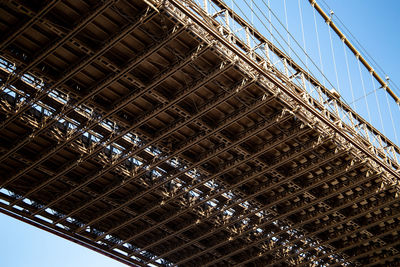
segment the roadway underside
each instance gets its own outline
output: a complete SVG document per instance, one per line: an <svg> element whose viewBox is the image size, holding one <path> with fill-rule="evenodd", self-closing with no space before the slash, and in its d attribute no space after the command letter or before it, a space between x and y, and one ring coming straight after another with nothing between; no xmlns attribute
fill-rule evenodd
<svg viewBox="0 0 400 267"><path fill-rule="evenodd" d="M267 265L286 266L333 265L364 266L377 264L394 265L399 261L400 240L398 235L400 215L399 199L395 197L396 189L383 187L380 175L370 167L369 160L340 145L333 135L326 135L305 121L281 96L272 82L250 74L240 62L229 58L216 41L211 41L193 29L193 25L181 23L161 7L158 12L142 1L10 1L0 5L1 54L0 151L0 207L1 211L132 265L226 266L231 265L263 266Z"/></svg>

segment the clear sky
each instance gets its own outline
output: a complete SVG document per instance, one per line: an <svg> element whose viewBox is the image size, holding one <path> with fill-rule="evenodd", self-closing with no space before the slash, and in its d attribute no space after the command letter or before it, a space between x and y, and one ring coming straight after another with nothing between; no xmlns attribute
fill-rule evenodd
<svg viewBox="0 0 400 267"><path fill-rule="evenodd" d="M399 29L400 1L394 0L387 0L383 1L375 0L325 0L329 5L346 25L378 63L387 71L393 80L400 84L400 70L399 66L400 58L400 35Z"/></svg>
<svg viewBox="0 0 400 267"><path fill-rule="evenodd" d="M93 266L100 267L120 267L125 265L94 251L49 233L10 217L0 213L0 266L5 267L89 267Z"/></svg>
<svg viewBox="0 0 400 267"><path fill-rule="evenodd" d="M0 213L0 235L1 239L0 246L0 266L29 267L67 267L86 266L109 267L126 266L109 258L68 241L8 217ZM400 70L399 66L400 58L400 37L399 28L400 0L325 0L335 13L346 25L379 64L397 84L400 84ZM398 109L395 120L400 130L400 113ZM287 5L298 5L298 0L286 0ZM302 0L303 9L308 4L308 0ZM284 0L270 0L279 4ZM289 29L295 30L293 26L289 25ZM387 130L389 134L393 136L393 132Z"/></svg>

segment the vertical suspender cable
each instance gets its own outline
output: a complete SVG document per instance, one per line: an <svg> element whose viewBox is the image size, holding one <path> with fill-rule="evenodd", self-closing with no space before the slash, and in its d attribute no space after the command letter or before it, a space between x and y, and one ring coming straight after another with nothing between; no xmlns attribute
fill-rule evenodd
<svg viewBox="0 0 400 267"><path fill-rule="evenodd" d="M362 85L364 95L364 99L366 104L367 114L368 112L368 119L370 123L372 122L369 108L367 99L367 95L364 83L364 81L361 69L360 62L361 61L357 60L359 72Z"/></svg>
<svg viewBox="0 0 400 267"><path fill-rule="evenodd" d="M303 45L304 50L305 52L307 51L306 47L306 43L304 31L303 18L302 14L302 10L300 0L298 0L299 13L300 17L300 21L302 33ZM308 57L306 57L306 68L309 73L308 62Z"/></svg>
<svg viewBox="0 0 400 267"><path fill-rule="evenodd" d="M338 75L336 63L334 48L332 38L331 30L329 26L329 22L328 24L328 28L330 40L331 50L332 56L334 67L335 75L336 77L337 89L340 95L340 87Z"/></svg>
<svg viewBox="0 0 400 267"><path fill-rule="evenodd" d="M254 28L255 25L254 24L254 17L253 4L253 0L251 0L251 24Z"/></svg>
<svg viewBox="0 0 400 267"><path fill-rule="evenodd" d="M305 54L307 55L306 39L305 38L303 21L302 10L300 0L298 0L298 4L300 17L300 21L302 33L303 44L303 48L305 52ZM305 65L307 72L310 73L311 72L308 65L308 57L306 56L305 61L306 64ZM307 91L307 84L304 79L304 76L302 76L302 80L303 85ZM311 94L313 88L310 84L310 91L309 93Z"/></svg>
<svg viewBox="0 0 400 267"><path fill-rule="evenodd" d="M392 91L388 85L374 70L365 59L359 52L350 42L344 35L336 25L331 20L331 19L322 9L316 2L316 0L309 0L310 4L315 8L325 21L330 21L329 25L341 39L343 39L345 43L348 47L354 54L361 63L365 66L368 71L372 73L373 77L377 80L386 92L392 97L399 107L400 110L400 98Z"/></svg>
<svg viewBox="0 0 400 267"><path fill-rule="evenodd" d="M349 66L347 53L346 48L344 42L342 42L343 46L344 53L345 55L345 60L347 69L347 73L350 87L350 89L352 97L353 109L356 110L356 105L355 101L354 92L352 84L352 78L351 80L350 70Z"/></svg>
<svg viewBox="0 0 400 267"><path fill-rule="evenodd" d="M269 9L271 13L277 21L287 33L288 35L292 37L292 38L296 44L305 55L311 62L321 74L325 79L327 83L328 83L333 87L334 87L321 70L322 69L319 69L317 65L296 40L285 27L282 22L272 10L265 2L265 0L262 0L262 3ZM256 2L255 1L255 6L258 10L260 13L265 19L266 20L272 22L265 15L263 10L258 6ZM293 48L289 47L290 49L303 65L305 64L301 57L299 55ZM272 26L282 40L283 42L287 44L287 42L280 32L276 29L276 27L272 25ZM278 39L276 39L276 40L280 46L281 45L282 49L286 54L287 55L289 54L283 46L279 43ZM266 27L262 20L257 16L257 13L255 13L260 22ZM310 74L315 76L310 70ZM246 1L245 3L248 5Z"/></svg>
<svg viewBox="0 0 400 267"><path fill-rule="evenodd" d="M375 86L373 77L372 73L370 73L371 83L374 90L373 89L374 93L376 102L378 108L378 112L382 129L384 135L386 136L386 134L383 121L381 109L377 94L377 89L375 89Z"/></svg>
<svg viewBox="0 0 400 267"><path fill-rule="evenodd" d="M274 44L274 37L272 29L272 22L271 13L270 4L270 0L268 0L267 4L268 6L267 5L268 9L268 13L270 25L269 26L270 30L269 30L271 34L271 43Z"/></svg>
<svg viewBox="0 0 400 267"><path fill-rule="evenodd" d="M400 105L397 105L398 111L400 115ZM393 125L396 125L394 122L395 121L392 121ZM397 144L399 145L400 144L399 140ZM396 124L398 125L400 124ZM393 120L393 119L392 118L392 120Z"/></svg>
<svg viewBox="0 0 400 267"><path fill-rule="evenodd" d="M283 1L284 5L284 9L285 19L286 27L287 35L289 50L289 56L291 56L291 45L289 31L288 19L287 12L286 0Z"/></svg>
<svg viewBox="0 0 400 267"><path fill-rule="evenodd" d="M389 113L391 121L394 134L394 135L396 142L397 145L400 145L397 133L396 124L394 123L392 111L391 106L389 102L388 94L385 94L387 104L389 109Z"/></svg>
<svg viewBox="0 0 400 267"><path fill-rule="evenodd" d="M316 20L315 9L313 9L314 22L316 34L318 48L318 52L319 56L320 66L322 74L324 73L324 71L322 57L320 43L319 34ZM326 87L325 82L325 76L323 75L322 83L324 87Z"/></svg>

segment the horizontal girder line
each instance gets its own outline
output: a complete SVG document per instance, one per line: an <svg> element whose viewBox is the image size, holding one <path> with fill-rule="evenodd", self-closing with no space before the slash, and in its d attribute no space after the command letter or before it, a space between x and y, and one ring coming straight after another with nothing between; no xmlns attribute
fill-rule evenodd
<svg viewBox="0 0 400 267"><path fill-rule="evenodd" d="M33 164L22 170L9 179L8 179L0 185L0 188L5 186L14 181L26 173L33 169L39 164L50 157L55 154L61 149L68 144L72 142L81 135L82 135L84 130L88 130L96 126L98 122L104 120L106 116L101 116L100 118L89 120L87 126L81 124L75 130L68 138L61 143L54 147ZM143 60L150 54L156 51L161 46L170 41L170 39L180 34L184 28L181 28L162 40L161 42L155 45L145 53L138 58L140 58L138 61L134 60L135 61L126 65L128 65L124 70L128 71L132 68L138 64ZM16 151L25 144L29 142L32 137L31 138L31 134L20 143L15 146L1 157L0 161L4 159L8 156ZM101 86L89 93L92 96L94 92L100 90L118 78L123 75L124 71L118 74L112 75L111 79L107 79ZM42 129L50 127L50 125L56 122L58 120L50 120L53 122L48 124L44 128L40 128L38 132L42 132ZM118 111L115 109L107 114L113 114ZM73 108L69 108L69 112L72 112ZM87 99L88 97L87 95L82 99ZM126 105L129 103L123 103Z"/></svg>
<svg viewBox="0 0 400 267"><path fill-rule="evenodd" d="M290 181L290 180L300 176L302 174L298 174L288 177L283 180L263 188L262 189L251 194L242 199L237 202L231 203L222 209L227 210L234 207L239 204L249 200L269 190L274 187L284 183L284 181ZM232 185L228 188L219 191L213 195L207 197L206 199L214 198L219 195L223 193L239 186L245 182L253 179L263 175L266 171L259 172L255 171L235 184ZM262 210L268 209L267 205L260 208L262 209L253 210L248 214L244 214L246 215L241 214L241 217L238 219L223 225L223 228L226 228L227 226L232 224L243 219L243 217L248 217ZM208 220L214 216L219 214L223 210L219 210L214 213L207 215L206 219ZM160 256L161 258L174 252L180 249L180 247L172 249L174 250L169 251L164 254ZM213 235L214 230L208 233L205 236L201 236L197 239L203 239L207 236ZM204 202L202 199L201 203L197 203L190 206L191 210L194 207L199 205ZM183 245L189 245L189 243ZM312 168L310 165L310 169ZM159 241L156 242L159 243Z"/></svg>
<svg viewBox="0 0 400 267"><path fill-rule="evenodd" d="M386 203L381 204L380 206L376 207L372 210L368 210L364 211L360 214L357 214L335 222L331 225L326 226L313 232L310 232L304 237L297 238L279 246L267 251L268 254L278 249L289 245L302 240L302 239L314 236L336 226L349 222L355 219L363 216L370 211L371 212L390 205L397 201L393 200ZM305 221L302 221L292 226L291 228L300 228L300 226L304 225L311 222L324 217L328 214L334 213L339 210L350 206L354 204L354 201L361 201L367 198L367 197L374 196L374 190L370 190L372 191L366 195L362 195L357 198L345 203L344 204L329 210L320 214L316 217L312 217ZM285 229L276 233L272 236L277 236L282 233L286 232L289 229ZM259 240L255 243L260 243L266 241L272 237L268 237ZM319 244L319 242L306 250L314 248L321 246ZM281 258L275 263L286 261L286 258ZM241 251L239 251L232 253L233 255ZM277 219L280 220L279 216ZM318 203L318 201L315 202Z"/></svg>
<svg viewBox="0 0 400 267"><path fill-rule="evenodd" d="M379 220L383 218L379 218L379 219L369 223L365 225L350 231L346 231L345 236L340 235L340 232L335 238L331 238L318 244L318 246L323 246L330 243L334 242L343 238L346 236L350 236L356 233L361 232L378 225L382 222ZM393 215L386 217L384 217L385 221L399 217L398 216L398 214L393 214ZM361 240L356 244L360 245L366 241L362 240ZM300 265L301 266L305 266L305 265L310 262L305 262ZM375 239L380 237L371 236L373 237L370 239ZM343 249L349 249L346 245ZM385 234L390 234L386 232L385 232L380 235ZM349 244L350 248L353 244ZM393 231L391 228L389 231ZM303 252L307 252L308 249ZM343 248L339 248L340 251Z"/></svg>
<svg viewBox="0 0 400 267"><path fill-rule="evenodd" d="M240 139L233 144L226 147L222 149L220 148L215 149L201 159L197 161L192 165L185 169L173 175L165 180L153 185L153 186L137 195L130 199L120 206L121 208L127 206L152 191L164 185L168 182L186 173L190 170L197 167L206 162L211 158L216 156L222 153L227 151L241 142L247 137ZM220 170L217 174L213 174L213 178L214 177L226 172L234 167L231 166L227 166L231 168L227 169L227 168ZM110 214L106 213L100 217L95 219L96 221L87 223L91 225L97 221L104 218ZM263 125L262 129L257 131L260 131L272 125L267 123L267 125ZM112 210L108 212L112 214L116 210ZM242 163L240 160L235 166ZM253 156L255 157L259 155L259 153ZM212 178L208 178L206 179L211 180Z"/></svg>
<svg viewBox="0 0 400 267"><path fill-rule="evenodd" d="M0 51L1 51L20 36L26 30L32 26L40 20L55 6L62 0L51 0L38 13L33 16L28 20L20 27L17 27L12 30L10 35L6 38L0 43ZM5 3L8 4L7 0ZM12 4L9 6L13 6ZM24 8L26 8L25 5Z"/></svg>
<svg viewBox="0 0 400 267"><path fill-rule="evenodd" d="M387 229L383 229L385 230L381 233L377 235L372 235L369 237L364 239L360 238L356 243L350 244L347 246L339 248L334 251L334 254L344 252L352 248L362 245L362 244L367 242L374 241L377 239L379 239L386 236L391 235L392 232L398 231L400 230L400 226L392 229L389 229L390 232L387 232ZM314 261L317 260L322 259L329 256L330 255L323 255L313 259ZM381 249L379 246L378 248L374 248L374 250L379 250ZM368 225L368 228L371 228L371 225ZM375 223L377 224L381 223L379 222ZM391 244L393 243L389 243L387 245ZM360 231L359 229L356 230Z"/></svg>
<svg viewBox="0 0 400 267"><path fill-rule="evenodd" d="M54 200L47 204L46 208L54 204L87 185L94 180L108 172L120 164L125 160L131 156L136 154L144 150L148 146L146 145L134 150L127 149L123 151L119 157L109 164L109 166L103 166L98 170L93 171L94 174L90 174L84 178L85 181L79 186L74 188L68 192L67 192L60 198ZM152 117L156 115L158 110L165 110L176 103L196 89L199 84L194 87L189 86L187 90L182 90L181 94L171 102L164 106L158 107L151 111L144 114L145 119L138 119L136 123L128 130L124 130L124 135L131 130L138 127L144 123ZM200 83L202 85L212 78L216 75L225 70L224 68L218 68L209 76L203 79L207 80ZM121 138L123 135L119 136L113 138ZM153 143L154 139L150 142Z"/></svg>
<svg viewBox="0 0 400 267"><path fill-rule="evenodd" d="M396 201L397 200L392 200L392 201L384 203L377 207L374 207L374 209L365 211L363 213L348 217L342 221L337 222L332 225L329 226L329 228L332 228L350 221L360 217L371 211L374 211L383 207L385 207L395 203ZM234 255L246 249L246 247L244 247L229 253L226 255L218 259L208 263L204 266L210 266L208 265L214 264L226 258ZM323 228L314 232L309 233L308 232L306 237L301 237L289 242L292 243L297 242L305 238L310 237L310 234L315 235L326 230L327 230L327 228ZM265 237L252 243L253 246L261 243L270 239L272 238L270 237ZM300 228L297 226L305 224L301 222L297 224L299 225L295 225L291 227L292 229L293 227ZM289 229L283 229L285 230L281 230L279 234L287 231ZM320 218L326 215L327 214L323 214L323 216L322 215L317 218ZM262 226L265 226L268 222L267 223L263 223ZM276 219L280 219L281 215ZM278 233L277 232L274 236L278 235ZM352 203L348 204L352 206ZM286 244L282 245L286 247ZM363 199L362 197L359 198ZM328 211L331 212L331 210ZM312 220L314 219L309 219Z"/></svg>
<svg viewBox="0 0 400 267"><path fill-rule="evenodd" d="M209 102L200 109L197 114L194 115L187 120L179 121L168 127L164 131L160 131L161 134L157 136L152 140L150 144L147 144L141 148L133 154L137 154L142 151L147 147L154 143L156 143L164 138L173 132L196 120L203 115L212 108L231 96L230 94L226 97L219 97ZM107 195L108 195L120 188L124 186L124 184L120 184L108 190L94 199L68 214L63 217L70 217L74 214L100 200ZM166 158L170 158L176 155L178 153L174 152ZM158 163L158 165L167 161L167 159L165 158ZM238 88L238 86L234 86L234 88ZM241 83L240 86L244 86ZM136 176L140 176L137 173Z"/></svg>
<svg viewBox="0 0 400 267"><path fill-rule="evenodd" d="M54 175L57 173L53 171L46 168L45 168L40 169L44 172L49 174L50 175ZM132 211L128 206L124 211L131 214L136 214L136 212ZM106 199L109 200L106 202L115 206L113 207L118 207L118 204L116 203L111 203L114 201L110 199ZM139 257L143 257L142 256L140 253L136 252L131 252L130 256L134 255ZM14 204L20 199L15 199L14 201L10 201L10 202L9 206L13 206L17 204ZM98 193L92 192L89 194L96 196L97 194ZM23 158L23 156L22 155L18 155L18 158ZM153 219L147 218L147 220L151 220ZM91 191L84 191L88 193ZM53 220L53 224L55 224L54 221L56 220ZM78 186L78 184L77 184L73 186ZM23 160L28 160L26 159L25 159ZM67 182L70 183L70 181ZM180 235L178 234L177 234L175 235ZM172 231L171 229L170 232ZM37 209L39 209L38 207Z"/></svg>
<svg viewBox="0 0 400 267"><path fill-rule="evenodd" d="M278 182L275 184L273 184L261 189L261 190L255 192L244 199L245 200L249 198L252 198L266 192L272 188L281 184L283 184L282 182ZM251 216L252 215L260 211L261 210L267 210L280 203L282 201L279 199L273 202L266 205L264 205L259 209L250 212ZM284 179L284 180L289 181L292 179L296 179L294 178L298 176L297 175L293 175L293 176L285 178ZM338 175L343 175L341 174L345 172L341 172L331 179L335 179ZM186 260L179 263L183 263L191 259L190 257L189 259L184 259ZM315 166L309 166L309 169L311 169ZM197 257L200 255L194 255L193 254L193 259L195 256ZM291 197L295 197L299 194L296 194ZM218 243L215 247L220 247ZM287 214L283 214L279 216L282 216ZM231 240L227 240L228 243ZM214 247L211 247L210 250ZM203 252L201 252L202 256ZM271 218L274 219L275 221L275 218ZM241 217L240 220L242 219Z"/></svg>
<svg viewBox="0 0 400 267"><path fill-rule="evenodd" d="M17 214L23 218L27 219L35 223L40 228L47 231L47 229L52 233L56 234L56 232L62 233L63 237L73 242L77 242L79 244L94 250L112 258L119 258L123 260L123 263L131 265L130 261L134 260L135 264L145 267L148 266L141 262L124 255L118 253L118 254L111 250L105 250L104 247L92 242L89 243L87 238L82 236L76 235L71 236L70 232L66 230L59 227L57 228L51 227L51 224L44 220L40 218L33 216L27 212L28 209L33 207L24 203L27 206L25 210L19 210L7 205L0 201L0 213L6 211ZM138 255L143 261L148 258L142 255ZM157 263L154 263L158 266L161 266ZM4 198L0 196L2 199Z"/></svg>
<svg viewBox="0 0 400 267"><path fill-rule="evenodd" d="M353 261L361 258L362 257L367 256L377 251L378 250L382 250L399 245L400 245L400 238L399 240L393 243L387 244L381 247L374 248L372 251L367 250L367 251L361 254L357 254L353 256L348 258L349 261ZM339 265L335 264L331 266L334 267Z"/></svg>
<svg viewBox="0 0 400 267"><path fill-rule="evenodd" d="M142 24L144 19L150 20L157 13L153 11L149 15L146 11L137 19L136 23L125 27L125 29L117 33L98 50L92 55L85 58L80 62L67 70L63 77L54 82L55 83L43 90L37 92L33 97L33 103L30 103L32 101L27 101L28 103L17 110L18 111L0 124L0 130L4 128L21 114L45 97L53 89L61 85L77 73L97 59L100 56L107 52L114 45L132 31ZM27 136L23 141L16 145L6 154L0 157L0 162L4 160L4 158L17 150L27 143L34 137L39 135L45 131L55 123L65 116L72 112L80 105L85 102L93 96L112 83L114 79L118 79L126 73L141 63L141 60L134 60L135 65L129 66L119 73L110 73L104 80L100 82L100 85L96 85L94 89L90 87L90 92L75 103L69 103L63 106L63 108L54 114L52 114L52 118L39 128L37 132L34 132ZM20 76L15 74L12 79L7 84L11 83ZM26 71L21 72L26 74Z"/></svg>
<svg viewBox="0 0 400 267"><path fill-rule="evenodd" d="M109 135L104 137L96 146L91 149L90 153L82 157L80 157L67 165L64 169L59 171L56 175L47 180L40 186L33 189L25 195L28 196L40 190L60 177L64 175L83 162L88 160L98 153L104 148L120 139L128 133L141 125L143 121L137 120L135 123L120 133L116 134L110 133ZM189 64L194 55L199 55L197 52L201 52L200 54L205 52L205 48L201 49L203 50L198 51L197 49L193 52L188 55L182 62L175 64L175 67L169 70L161 75L152 83L148 86L124 99L117 106L104 116L112 116L109 114L114 114L132 101L137 98L144 94L148 90L155 87L167 78L172 73L179 70L179 68L188 64ZM161 107L155 107L152 112L147 112L143 115L145 115L153 117L155 112L153 111L158 111ZM87 128L91 128L96 126L98 122L94 122ZM78 131L77 134L81 134Z"/></svg>
<svg viewBox="0 0 400 267"><path fill-rule="evenodd" d="M123 207L128 205L139 199L150 192L164 185L168 182L188 172L188 171L198 167L202 164L208 161L212 158L223 153L232 149L239 144L245 141L249 136L245 136L241 138L230 144L225 147L218 147L214 149L208 153L201 159L200 159L193 164L189 166L185 169L173 175L167 179L159 183L154 185L150 188L144 191L137 195L133 198L129 200L120 206ZM257 131L262 131L266 129L275 123L274 120L270 120L273 121L267 124L265 122L260 129L257 129ZM217 174L213 174L213 177L216 177L227 171L227 169L222 169ZM261 151L258 153L253 155L252 158L254 158L260 155ZM242 161L240 161L234 165L242 164ZM251 159L246 159L247 161ZM230 167L232 166L227 166Z"/></svg>
<svg viewBox="0 0 400 267"><path fill-rule="evenodd" d="M382 258L381 258L374 262L369 263L364 267L377 266L387 266L387 267L391 266L395 267L397 266L393 264L397 264L398 259L399 260L400 260L400 256L398 254L390 256L385 256ZM393 259L397 260L397 261L389 262L388 263L388 265L383 265L380 263L385 263L385 262L395 260Z"/></svg>
<svg viewBox="0 0 400 267"><path fill-rule="evenodd" d="M329 179L332 180L333 180L347 172L346 168L343 168L340 172L334 175L335 176ZM262 209L267 209L268 207L270 208L275 205L281 202L281 201L279 198L278 200L274 202L269 204L262 207ZM302 208L303 209L307 207L315 204L319 202L320 201L316 200L310 203L306 203L306 205L300 208ZM254 193L253 195L257 195L265 191L268 191L269 187L267 188L265 188L262 190ZM324 197L326 199L335 195L336 194L338 194L335 192L330 192L332 193ZM343 188L342 191L344 191L348 190L347 188ZM294 177L289 177L289 179L288 180L296 178ZM321 177L326 176L326 175L321 174ZM258 210L254 212L252 212L252 214L258 212ZM310 186L311 188L312 186L313 188L314 184ZM354 166L355 169L358 166ZM288 215L286 214L283 214L280 216L284 215ZM319 179L317 180L321 180L323 179Z"/></svg>
<svg viewBox="0 0 400 267"><path fill-rule="evenodd" d="M303 154L307 152L309 150L313 148L313 142L310 142L310 143L302 147L305 150L295 151L291 151L286 153L279 159L278 159L271 165L265 169L260 171L261 172L253 175L249 175L251 176L244 179L249 180L255 177L259 177L259 176L267 174L270 171L284 164L289 161L293 158ZM244 202L244 201L253 197L259 193L260 192L256 192L242 200L240 200L240 202ZM236 203L232 203L227 207L223 209L228 209L229 207L237 205ZM243 181L239 181L238 184L242 184ZM253 157L258 153L257 151L255 155L251 155L251 157ZM259 212L259 210L254 212L255 213ZM222 191L221 194L223 193Z"/></svg>
<svg viewBox="0 0 400 267"><path fill-rule="evenodd" d="M176 154L184 151L202 140L204 140L208 137L219 131L220 131L240 118L246 116L246 113L234 113L227 116L222 120L218 124L213 130L208 132L193 139L186 140L169 156L163 159L160 159L156 161L151 163L147 169L152 170L160 164L168 160L173 158ZM246 107L247 111L250 110L256 109L267 103L273 99L271 98L263 101L257 101L249 108ZM116 210L112 210L89 222L86 224L90 225L108 216ZM172 178L168 178L166 182L163 182L155 186L159 187L166 183L187 172L190 169L185 169L185 171L181 171L179 175L173 175ZM144 174L148 170L142 170L132 178L138 177ZM132 202L128 201L124 204L124 206L128 205L134 201L138 199L136 195L132 201ZM144 195L143 193L139 195ZM208 157L203 158L207 159ZM198 166L199 164L195 165Z"/></svg>
<svg viewBox="0 0 400 267"><path fill-rule="evenodd" d="M69 39L75 35L86 26L96 19L101 13L114 4L115 0L105 2L101 5L98 5L95 9L91 9L91 10L83 20L79 23L66 35L59 40L53 45L48 45L51 47L46 47L42 50L40 55L35 56L34 60L26 65L26 66L15 75L12 76L3 86L2 90L17 79L22 75L29 72L29 71L57 49L67 43ZM47 95L49 91L65 82L68 79L77 72L71 71L58 81L54 84L45 89L39 91L37 95L32 95L26 102L30 103L33 99L34 103L38 102L42 98ZM0 124L0 130L4 128L22 113L28 109L32 105L28 104L23 106L12 115ZM86 59L77 66L85 66ZM3 157L0 157L0 163L3 159Z"/></svg>
<svg viewBox="0 0 400 267"><path fill-rule="evenodd" d="M196 184L192 185L190 188L191 191L199 186L203 185L207 182L212 180L221 175L228 172L233 169L240 165L245 163L250 160L257 157L261 154L272 149L276 146L290 139L288 138L283 140L279 140L271 145L271 147L262 144L262 149L259 150L257 149L255 154L251 154L249 157L242 160L235 161L232 165L228 165L217 173L210 176ZM196 206L199 206L204 203L210 198L214 196L210 196L189 207L185 210L181 210L176 214L172 216L167 218L156 225L154 225L145 230L146 232L150 231L155 228L172 220L192 209ZM141 218L141 216L151 212L152 210L151 208L143 213L134 218L132 218L120 225L110 230L108 233L118 230L128 225ZM168 200L162 202L166 203L175 200L179 197L184 195L189 188L185 188L185 189L178 193ZM259 176L280 165L281 162L273 164L267 168L269 169L262 170L261 174L253 175L255 176ZM231 186L231 188L235 188L241 185L251 178L247 178L246 180L242 180ZM145 233L141 232L129 238L126 242L128 242L137 237ZM215 197L220 195L229 189L224 189L220 192L215 193ZM156 209L158 207L158 203L152 208ZM104 236L99 236L100 239ZM103 234L106 235L107 233Z"/></svg>
<svg viewBox="0 0 400 267"><path fill-rule="evenodd" d="M219 196L226 192L234 189L248 181L249 181L260 176L259 172L260 171L256 170L251 172L245 176L239 181L234 184L229 185L229 187L218 191L212 195L208 195L202 200L198 203L191 205L190 208L191 209L204 203L211 199ZM271 150L276 146L301 134L304 134L304 132L297 132L294 134L290 135L284 141L280 140L274 144L271 144L269 149ZM192 185L193 186L184 190L192 190L206 183L210 179L206 179L196 184ZM241 203L255 197L258 194L254 193L242 199L240 199L240 203ZM240 204L236 202L230 204L222 209L224 210L229 209ZM177 198L177 195L173 195L173 197L163 202L165 204ZM221 210L207 217L208 220L212 216L218 215L222 210ZM144 248L150 248L150 246L154 246L156 244L150 244ZM164 240L158 240L154 243L159 244ZM162 239L172 237L169 236ZM188 225L193 226L194 224ZM185 226L185 228L187 227L189 226Z"/></svg>

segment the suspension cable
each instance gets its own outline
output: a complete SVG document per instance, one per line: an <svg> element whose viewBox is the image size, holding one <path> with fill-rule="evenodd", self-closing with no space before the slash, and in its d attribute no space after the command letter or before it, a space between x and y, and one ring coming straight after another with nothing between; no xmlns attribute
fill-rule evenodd
<svg viewBox="0 0 400 267"><path fill-rule="evenodd" d="M280 51L278 47L273 45L270 41L265 38L256 30L250 26L241 18L236 16L234 19L236 22L243 26L250 27L252 35L260 41L271 47L275 54L280 58L286 58L292 67L303 72L300 66L291 59L286 56ZM258 19L261 24L267 29L273 38L277 41L278 45L280 45L278 39L273 35L272 30L268 30L272 28L277 31L278 36L286 43L285 39L272 23L272 20L267 18L266 14L265 9L261 10L256 1L254 1L254 6L261 12L253 13ZM306 73L306 77L308 81L317 86L321 86L324 93L330 96L329 89L328 91L324 85L324 87L312 76ZM221 1L219 0L210 0L214 3L221 8L227 9L229 13L235 14L236 13L232 10ZM264 0L262 2L266 7L269 11L270 18L271 14L275 17L278 23L285 29L285 28L280 20L267 4L266 4ZM375 133L377 131L369 123L365 121L368 129ZM246 16L247 12L245 13L241 9L242 5L239 5L233 0L234 5L237 6L244 16ZM310 58L311 61L320 73L321 72L321 69L316 65L314 61ZM302 60L298 55L294 49L293 51L297 58L304 64ZM327 80L327 82L331 85L330 81L325 77L324 73L320 74ZM303 52L305 52L298 43L295 38L294 40ZM260 19L257 14L261 14L265 19ZM265 26L265 21L270 23L269 27ZM396 152L400 151L396 145L394 145ZM392 145L390 141L385 138L385 142L388 142ZM341 102L346 103L345 99L341 99ZM243 4L248 4L245 0ZM354 116L358 117L357 112ZM307 53L304 54L309 57ZM344 107L347 109L346 104ZM398 106L398 107L400 111L400 106ZM288 33L290 36L292 34ZM283 46L281 47L285 50Z"/></svg>
<svg viewBox="0 0 400 267"><path fill-rule="evenodd" d="M385 127L384 126L382 115L381 109L377 94L377 90L374 90L374 92L376 103L378 108L378 112L383 133L386 137ZM373 89L375 89L375 86L373 76L371 72L370 74L371 82Z"/></svg>
<svg viewBox="0 0 400 267"><path fill-rule="evenodd" d="M306 45L306 41L305 37L303 21L302 10L300 0L298 0L299 13L300 17L300 21L302 33L303 45L304 51L307 51ZM306 56L306 68L309 73L308 63L308 59Z"/></svg>
<svg viewBox="0 0 400 267"><path fill-rule="evenodd" d="M270 4L270 0L268 0L268 4L267 2L268 6L267 5L268 9L269 19L270 24L269 31L271 34L271 42L273 45L274 35L272 33L272 22L271 13Z"/></svg>
<svg viewBox="0 0 400 267"><path fill-rule="evenodd" d="M313 13L315 29L317 41L318 51L320 64L321 72L324 73L324 71L322 57L320 43L319 34L316 20L315 9L313 9ZM325 87L326 87L325 82L325 76L323 76L322 82L324 86Z"/></svg>
<svg viewBox="0 0 400 267"><path fill-rule="evenodd" d="M351 76L350 73L350 69L348 59L346 48L344 43L342 39L343 50L344 50L346 66L347 70L347 74L349 82L351 94L352 96L353 109L356 110L356 107L354 93L352 82ZM314 11L315 13L315 10Z"/></svg>
<svg viewBox="0 0 400 267"><path fill-rule="evenodd" d="M390 117L392 124L392 126L396 143L396 144L400 145L397 133L396 124L394 122L391 106L389 102L388 94L385 94L386 100L389 110Z"/></svg>
<svg viewBox="0 0 400 267"><path fill-rule="evenodd" d="M397 128L395 123L394 123L392 110L391 106L389 102L389 99L388 94L385 94L386 100L386 104L388 105L389 109L390 121L391 119L393 131L394 135L394 137L396 140L396 144L400 145L399 139L397 135L397 131L396 127Z"/></svg>
<svg viewBox="0 0 400 267"><path fill-rule="evenodd" d="M334 67L335 75L336 77L337 89L340 95L340 87L338 75L336 63L334 48L332 38L331 30L328 22L328 29L330 40L331 51Z"/></svg>
<svg viewBox="0 0 400 267"><path fill-rule="evenodd" d="M364 83L364 81L361 69L360 61L358 60L357 60L359 72L362 86L365 98L364 98L366 105L368 116L369 122L372 123L370 112L370 111L367 99L367 95Z"/></svg>
<svg viewBox="0 0 400 267"><path fill-rule="evenodd" d="M380 77L359 52L350 42L335 24L331 19L322 9L316 2L316 0L309 0L310 4L315 8L325 21L330 21L329 25L335 32L339 37L339 38L344 40L345 43L348 47L354 54L361 63L366 67L369 72L372 72L373 77L377 80L386 92L392 97L399 107L400 109L400 98L392 91L387 83Z"/></svg>
<svg viewBox="0 0 400 267"><path fill-rule="evenodd" d="M378 63L368 52L359 41L351 32L341 20L338 16L334 14L334 16L339 23L342 28L343 28L345 32L344 33L349 35L351 37L351 41L354 41L356 45L356 48L359 48L369 60L371 60L375 67L376 66L386 78L388 76L385 71ZM322 0L323 4L326 6L327 10L331 10L331 9L325 0ZM397 85L392 82L392 86L398 90L399 91L400 91Z"/></svg>
<svg viewBox="0 0 400 267"><path fill-rule="evenodd" d="M325 79L330 86L334 87L334 86L317 65L310 56L306 52L297 41L289 31L287 30L282 22L272 10L271 8L266 5L265 0L262 0L262 3L270 10L272 15L274 16L277 21L283 28L291 37L294 41L295 43L305 55L305 56L309 58L310 62L312 62L313 65ZM304 66L306 64L305 63L296 52L293 48L289 47L294 53L294 54L299 60ZM267 19L267 18L264 14L264 13L260 7L255 2L255 6L265 19ZM273 27L281 39L282 38L283 42L287 43L284 38L277 29L276 29L274 25ZM315 76L314 73L310 71L309 75L310 74ZM260 22L265 26L260 18L259 17ZM346 103L345 99L342 99L343 102ZM245 0L244 2L247 4ZM257 12L256 15L257 17Z"/></svg>
<svg viewBox="0 0 400 267"><path fill-rule="evenodd" d="M288 20L287 11L286 0L283 1L284 5L284 8L285 20L287 32L287 41L289 48L291 48L291 44L290 40L289 29ZM289 56L291 56L291 49L289 49Z"/></svg>

